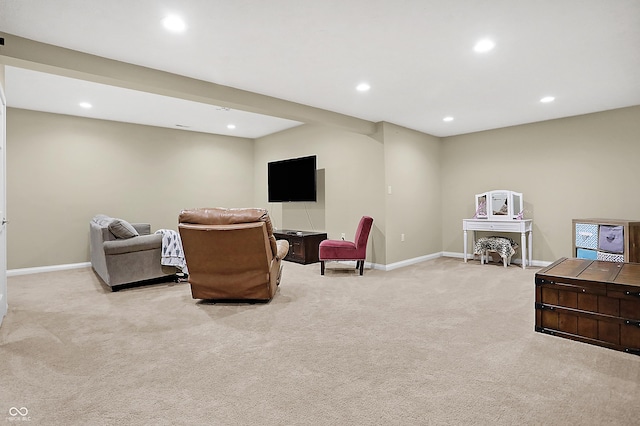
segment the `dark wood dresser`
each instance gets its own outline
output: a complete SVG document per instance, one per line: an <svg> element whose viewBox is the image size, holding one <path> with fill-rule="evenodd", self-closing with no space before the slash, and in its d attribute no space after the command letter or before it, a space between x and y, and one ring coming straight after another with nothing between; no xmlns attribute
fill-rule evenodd
<svg viewBox="0 0 640 426"><path fill-rule="evenodd" d="M535 330L541 332L630 353L640 355L640 263L619 263L584 259L562 258L535 274Z"/></svg>
<svg viewBox="0 0 640 426"><path fill-rule="evenodd" d="M277 240L287 240L290 245L289 251L284 260L290 261L303 264L307 264L319 262L319 243L327 238L327 234L323 233L306 231L284 230L278 230L273 233Z"/></svg>

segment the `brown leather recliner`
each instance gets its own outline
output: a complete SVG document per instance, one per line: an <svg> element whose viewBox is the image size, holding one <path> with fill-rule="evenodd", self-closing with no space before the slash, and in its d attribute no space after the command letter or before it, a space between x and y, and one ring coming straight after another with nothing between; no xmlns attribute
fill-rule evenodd
<svg viewBox="0 0 640 426"><path fill-rule="evenodd" d="M240 208L236 209L218 208L196 208L182 211L179 216L179 230L189 274L189 280L193 299L230 299L269 300L273 298L280 280L282 260L289 251L289 241L275 239L271 222L267 210L259 208Z"/></svg>

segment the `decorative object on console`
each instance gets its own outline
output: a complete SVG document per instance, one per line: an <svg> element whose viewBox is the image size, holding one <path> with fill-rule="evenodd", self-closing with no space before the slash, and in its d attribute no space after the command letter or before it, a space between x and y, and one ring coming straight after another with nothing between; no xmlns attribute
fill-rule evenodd
<svg viewBox="0 0 640 426"><path fill-rule="evenodd" d="M492 220L519 220L523 219L523 200L522 193L506 190L494 190L475 195L475 203L476 213L473 218L486 218Z"/></svg>
<svg viewBox="0 0 640 426"><path fill-rule="evenodd" d="M90 222L90 255L92 268L105 284L115 291L122 285L141 282L166 277L175 277L176 267L165 267L161 265L162 235L150 234L150 223L137 223L131 224L124 220L98 214Z"/></svg>
<svg viewBox="0 0 640 426"><path fill-rule="evenodd" d="M342 240L325 240L320 243L319 250L319 256L321 263L321 275L324 275L325 269L325 261L356 260L356 269L359 269L359 274L363 275L364 262L366 257L366 250L368 238L374 219L368 216L362 216L355 234L354 242Z"/></svg>
<svg viewBox="0 0 640 426"><path fill-rule="evenodd" d="M276 240L267 210L260 208L199 208L182 211L179 216L179 230L189 271L189 280L193 299L232 300L260 300L267 301L273 298L280 280L282 268L282 260L288 252L289 244L286 240Z"/></svg>
<svg viewBox="0 0 640 426"><path fill-rule="evenodd" d="M573 256L577 258L592 259L615 262L631 262L640 263L640 221L594 218L596 219L572 219L573 243Z"/></svg>

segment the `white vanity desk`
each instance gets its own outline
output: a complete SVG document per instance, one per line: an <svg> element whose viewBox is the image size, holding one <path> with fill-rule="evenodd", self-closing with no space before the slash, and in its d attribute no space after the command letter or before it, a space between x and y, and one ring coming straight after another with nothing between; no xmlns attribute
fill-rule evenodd
<svg viewBox="0 0 640 426"><path fill-rule="evenodd" d="M526 265L525 253L528 253L528 263L531 267L532 259L532 219L512 220L469 219L463 219L464 247L464 262L467 262L468 244L468 231L473 231L473 237L471 254L476 241L476 231L512 232L521 234L521 241L520 248L522 256L522 268L525 269ZM528 234L528 244L527 241L527 232Z"/></svg>

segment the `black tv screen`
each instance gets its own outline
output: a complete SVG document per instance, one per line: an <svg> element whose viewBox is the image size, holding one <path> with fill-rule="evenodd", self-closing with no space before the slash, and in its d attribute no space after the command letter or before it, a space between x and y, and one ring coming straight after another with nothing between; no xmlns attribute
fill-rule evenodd
<svg viewBox="0 0 640 426"><path fill-rule="evenodd" d="M274 202L317 201L316 196L316 155L271 162L268 163L268 202Z"/></svg>

